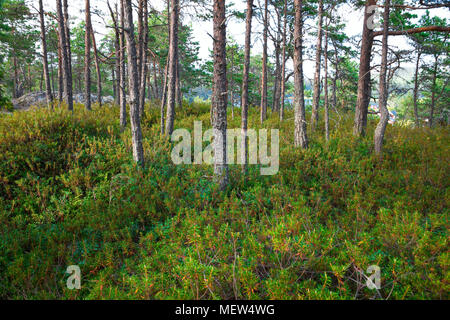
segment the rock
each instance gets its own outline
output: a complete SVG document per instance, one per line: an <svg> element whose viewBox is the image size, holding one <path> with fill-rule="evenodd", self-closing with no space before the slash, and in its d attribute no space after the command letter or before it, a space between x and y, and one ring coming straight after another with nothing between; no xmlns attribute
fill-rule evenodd
<svg viewBox="0 0 450 320"><path fill-rule="evenodd" d="M29 93L24 95L19 98L15 99L12 100L13 106L15 110L26 110L30 108L32 106L46 106L46 93L44 92L32 92L34 93Z"/></svg>
<svg viewBox="0 0 450 320"><path fill-rule="evenodd" d="M26 110L33 106L44 107L47 105L46 94L45 92L34 92L22 96L19 98L12 100L13 106L15 110ZM85 97L84 93L78 93L73 95L73 99L75 103L79 103L84 104L85 102ZM108 104L114 102L114 98L111 96L102 96L102 103ZM97 100L97 96L91 93L91 102L96 104Z"/></svg>

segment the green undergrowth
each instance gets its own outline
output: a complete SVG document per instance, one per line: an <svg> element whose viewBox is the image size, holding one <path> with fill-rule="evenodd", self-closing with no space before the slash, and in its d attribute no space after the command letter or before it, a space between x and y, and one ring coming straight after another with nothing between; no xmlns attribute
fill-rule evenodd
<svg viewBox="0 0 450 320"><path fill-rule="evenodd" d="M448 215L449 211L449 128L417 129L390 125L387 129L383 160L374 157L372 135L376 121L370 119L367 138L352 137L352 114L335 113L331 114L331 135L329 143L325 141L322 129L310 134L310 147L306 151L293 147L293 112L288 111L282 124L276 114L270 114L264 128L280 128L280 168L277 175L261 177L258 165L250 166L247 176L243 176L239 165L230 166L230 186L221 193L213 182L211 167L206 165L173 165L170 156L173 144L159 134L159 102L147 106L143 124L145 167L140 169L132 161L130 128L120 131L118 107L96 107L90 113L77 104L73 114L59 107L54 110L36 109L0 117L0 299L380 299L449 299ZM204 129L209 128L209 104L195 103L177 110L175 127L193 129L194 120L202 120ZM69 290L66 286L68 265L79 265L82 271L81 290ZM381 272L381 289L372 291L365 286L369 265L379 265ZM258 109L250 108L249 128L260 129ZM229 128L240 128L240 116L237 108L234 119L228 114Z"/></svg>

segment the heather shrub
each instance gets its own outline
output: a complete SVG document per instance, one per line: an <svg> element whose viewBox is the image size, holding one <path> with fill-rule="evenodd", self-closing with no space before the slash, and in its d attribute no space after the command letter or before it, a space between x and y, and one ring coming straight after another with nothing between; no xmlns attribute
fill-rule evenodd
<svg viewBox="0 0 450 320"><path fill-rule="evenodd" d="M114 106L95 107L90 113L81 105L76 105L73 114L62 108L36 109L0 118L0 299L284 299L448 299L449 262L448 247L449 180L448 160L450 136L448 127L429 129L395 125L388 127L383 160L374 157L372 136L376 121L370 120L367 137L357 140L352 134L353 114L331 114L331 134L329 143L324 140L323 121L310 137L310 149L302 150L293 147L293 113L289 110L281 124L276 114L270 114L264 128L280 128L280 171L274 176L261 176L258 165L251 165L247 175L243 176L239 165L230 165L230 187L223 193L212 183L212 167L205 165L173 165L170 156L173 143L159 133L159 102L148 104L142 121L146 162L144 170L137 167L132 162L130 128L122 131L119 124L119 109ZM176 110L175 127L193 129L194 120L202 120L204 129L210 127L209 102L194 102ZM73 264L79 265L82 272L82 290L69 290L66 286L66 267ZM377 264L381 270L381 290L371 290L366 287L367 267ZM249 128L260 128L258 109L250 108ZM235 109L235 117L228 116L228 128L240 128L240 113Z"/></svg>

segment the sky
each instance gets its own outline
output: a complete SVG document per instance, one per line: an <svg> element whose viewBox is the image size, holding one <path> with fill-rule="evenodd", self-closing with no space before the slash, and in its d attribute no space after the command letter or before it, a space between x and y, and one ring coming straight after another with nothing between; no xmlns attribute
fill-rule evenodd
<svg viewBox="0 0 450 320"><path fill-rule="evenodd" d="M201 21L195 17L195 12L192 7L184 7L182 10L182 18L184 23L192 25L194 38L200 45L200 50L199 55L201 59L208 59L212 48L212 40L209 34L212 34L212 21ZM338 15L342 17L346 26L345 31L349 37L361 35L363 23L363 9L356 10L353 6L346 4L339 9ZM91 0L91 7L98 9L103 13L103 19L97 16L92 17L94 29L100 37L110 31L105 27L105 23L109 21L109 12L106 4L106 0ZM234 19L229 19L227 26L227 37L234 39L239 45L244 46L245 30L245 22ZM254 17L253 21L252 48L252 55L262 53L262 39L259 35L262 31L262 26ZM84 0L69 0L69 15L76 23L84 19ZM390 38L390 44L394 44L400 49L405 49L409 48L407 40L401 36ZM313 77L314 69L314 61L306 60L304 64L305 78L310 79ZM246 7L246 1L242 0L232 0L227 3L234 3L233 9L244 11ZM450 19L450 11L446 9L435 9L431 11L432 15L436 15ZM156 9L161 10L166 7L164 0L149 0L149 4ZM44 9L55 11L55 0L44 0ZM311 27L315 28L316 21L309 21ZM28 0L36 7L37 7L37 0ZM403 67L407 69L411 68L413 64L405 64ZM287 69L291 68L292 63L287 63ZM109 0L112 6L117 0ZM269 40L269 52L273 49ZM305 44L312 46L316 41ZM255 0L256 3L261 0Z"/></svg>

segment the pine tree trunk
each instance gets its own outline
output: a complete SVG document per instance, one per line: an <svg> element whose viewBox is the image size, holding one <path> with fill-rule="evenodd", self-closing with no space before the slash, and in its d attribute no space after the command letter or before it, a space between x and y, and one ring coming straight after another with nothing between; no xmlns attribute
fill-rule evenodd
<svg viewBox="0 0 450 320"><path fill-rule="evenodd" d="M120 39L119 37L120 43L120 50L119 52L120 56L119 61L120 59L120 75L119 79L120 87L120 122L122 130L126 127L127 123L127 112L126 105L127 101L126 90L126 75L125 52L125 35L124 28L125 14L123 1L121 0L120 8L121 12L121 26Z"/></svg>
<svg viewBox="0 0 450 320"><path fill-rule="evenodd" d="M162 90L161 104L160 123L161 134L164 135L165 131L165 106L167 102L167 84L168 80L169 64L169 53L166 60L166 62L165 71ZM168 38L170 44L171 34L171 25L170 4L170 0L167 0L167 10L168 32Z"/></svg>
<svg viewBox="0 0 450 320"><path fill-rule="evenodd" d="M146 85L148 69L147 61L148 61L148 0L143 0L143 24L142 31L143 33L142 38L143 42L141 56L142 62L141 60L140 83L139 99L140 101L140 113L141 119L144 115L145 111L145 101Z"/></svg>
<svg viewBox="0 0 450 320"><path fill-rule="evenodd" d="M338 69L338 55L337 48L338 47L334 46L335 52L335 63L334 67L335 71L335 76L333 77L332 102L333 108L336 112L337 104L337 94L336 96L337 88L337 82L339 70Z"/></svg>
<svg viewBox="0 0 450 320"><path fill-rule="evenodd" d="M419 76L419 69L420 63L421 53L419 50L417 57L415 70L414 83L413 101L414 107L414 111L415 121L416 127L420 127L420 125L418 113L418 100L419 84L418 80Z"/></svg>
<svg viewBox="0 0 450 320"><path fill-rule="evenodd" d="M165 106L167 102L167 88L169 61L169 57L167 57L166 62L164 77L164 81L162 91L161 106L160 110L161 108L160 116L161 114L160 122L161 134L163 135L165 132Z"/></svg>
<svg viewBox="0 0 450 320"><path fill-rule="evenodd" d="M285 80L286 74L286 44L287 22L287 0L284 0L284 22L283 26L282 45L283 49L282 50L282 65L281 86L281 96L280 117L280 121L283 121L284 116L285 102L285 90L286 78Z"/></svg>
<svg viewBox="0 0 450 320"><path fill-rule="evenodd" d="M124 22L126 42L128 56L129 84L130 106L130 118L132 137L132 141L133 157L135 161L142 166L144 166L144 158L141 127L139 113L139 87L137 61L137 57L132 11L132 0L121 0L124 6L125 20Z"/></svg>
<svg viewBox="0 0 450 320"><path fill-rule="evenodd" d="M178 30L179 8L179 0L172 0L171 15L171 28L170 35L169 54L169 58L167 100L167 106L166 123L165 134L169 136L171 135L173 131L175 114L176 94L176 74L178 59Z"/></svg>
<svg viewBox="0 0 450 320"><path fill-rule="evenodd" d="M64 90L64 97L66 101L69 111L73 111L72 83L71 69L70 48L70 39L66 38L70 34L68 30L67 0L64 0L64 8L65 14L63 14L63 8L62 10L61 0L56 0L57 7L58 25L58 30L60 42L62 62L62 74Z"/></svg>
<svg viewBox="0 0 450 320"><path fill-rule="evenodd" d="M233 95L233 89L234 85L233 78L234 60L234 47L232 47L231 50L231 58L230 75L229 91L230 95L229 99L231 106L232 115L232 119L234 119L234 109L233 100L234 102Z"/></svg>
<svg viewBox="0 0 450 320"><path fill-rule="evenodd" d="M312 107L311 122L311 130L314 131L317 123L319 119L320 92L320 71L321 67L322 47L322 40L323 8L323 1L319 0L318 20L318 30L316 50L314 83Z"/></svg>
<svg viewBox="0 0 450 320"><path fill-rule="evenodd" d="M91 27L90 4L90 0L85 0L85 58L85 67L84 71L85 79L85 106L87 110L91 110L91 76L90 72L91 54Z"/></svg>
<svg viewBox="0 0 450 320"><path fill-rule="evenodd" d="M281 50L280 45L278 40L276 41L275 42L275 59L276 63L275 74L274 84L273 95L272 112L279 112L280 107L281 85L281 67L280 58Z"/></svg>
<svg viewBox="0 0 450 320"><path fill-rule="evenodd" d="M245 174L247 169L248 155L247 129L248 123L248 108L249 80L250 60L251 38L252 21L253 13L253 0L247 0L246 24L245 39L244 57L243 78L242 86L241 109L241 133L242 137L241 141L242 145L241 149L242 165L242 169Z"/></svg>
<svg viewBox="0 0 450 320"><path fill-rule="evenodd" d="M41 37L42 46L43 64L43 72L45 83L46 91L47 103L49 107L52 106L53 96L50 81L49 70L47 50L46 35L45 26L44 13L43 4L42 0L39 0L39 13L40 17Z"/></svg>
<svg viewBox="0 0 450 320"><path fill-rule="evenodd" d="M435 58L435 62L434 65L432 82L432 86L431 91L432 89L431 99L430 112L429 123L429 127L432 128L433 126L434 111L436 102L436 85L437 77L438 61L438 57L436 54Z"/></svg>
<svg viewBox="0 0 450 320"><path fill-rule="evenodd" d="M388 44L389 22L390 4L390 0L385 0L383 22L382 56L380 76L379 87L379 100L380 120L375 130L374 136L375 152L377 155L381 155L385 131L388 123L389 117L389 112L387 108L387 100L388 96L386 74L387 74L388 54Z"/></svg>
<svg viewBox="0 0 450 320"><path fill-rule="evenodd" d="M328 88L328 26L325 31L324 48L324 112L325 132L325 136L327 143L329 140L329 109Z"/></svg>
<svg viewBox="0 0 450 320"><path fill-rule="evenodd" d="M91 24L90 33L91 31L92 40L92 44L94 52L94 58L96 70L97 78L97 100L100 107L102 104L102 83L101 78L100 63L99 59L98 54L94 31Z"/></svg>
<svg viewBox="0 0 450 320"><path fill-rule="evenodd" d="M295 85L294 101L295 119L294 143L296 147L301 147L305 149L308 147L306 120L305 112L304 91L303 64L303 33L302 0L294 0L295 11L294 32L294 87Z"/></svg>
<svg viewBox="0 0 450 320"><path fill-rule="evenodd" d="M355 116L353 132L354 136L364 136L366 132L368 108L370 97L370 68L371 54L373 42L373 31L369 23L373 13L367 9L377 4L377 0L367 0L365 10L364 21L361 44L360 62L357 95L357 103L355 112Z"/></svg>
<svg viewBox="0 0 450 320"><path fill-rule="evenodd" d="M63 100L63 94L64 86L63 73L64 73L63 69L64 69L62 52L60 36L58 32L58 97L59 105L60 107Z"/></svg>
<svg viewBox="0 0 450 320"><path fill-rule="evenodd" d="M180 72L181 68L181 64L178 62L176 66L176 92L176 104L177 108L182 108L182 98L181 85Z"/></svg>
<svg viewBox="0 0 450 320"><path fill-rule="evenodd" d="M120 55L121 57L120 38L120 33L118 25L118 14L117 3L115 9L115 14L113 11L108 2L107 3L110 12L113 23L115 34L115 40L114 44L115 48L115 53L116 55L114 69L116 79L115 84L115 104L120 106L121 97L120 80L121 68Z"/></svg>
<svg viewBox="0 0 450 320"><path fill-rule="evenodd" d="M263 43L263 49L262 68L261 91L261 112L260 119L262 124L266 120L267 116L267 59L268 25L268 0L265 0L264 20Z"/></svg>
<svg viewBox="0 0 450 320"><path fill-rule="evenodd" d="M214 59L213 84L213 129L215 130L213 146L214 150L214 173L216 182L219 184L221 190L224 190L228 184L228 166L226 162L227 156L226 140L227 120L227 79L226 74L227 70L226 55L226 23L225 0L214 0L213 15L214 34L213 32L214 41L213 45Z"/></svg>

